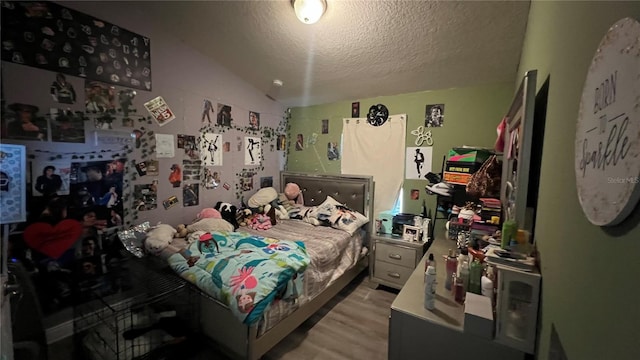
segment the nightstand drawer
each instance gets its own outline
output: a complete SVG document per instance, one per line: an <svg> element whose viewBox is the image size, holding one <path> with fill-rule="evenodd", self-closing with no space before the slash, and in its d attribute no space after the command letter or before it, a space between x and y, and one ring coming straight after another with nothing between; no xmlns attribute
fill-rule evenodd
<svg viewBox="0 0 640 360"><path fill-rule="evenodd" d="M387 263L382 261L376 261L375 264L374 274L374 278L376 278L390 282L395 283L401 286L407 281L414 269Z"/></svg>
<svg viewBox="0 0 640 360"><path fill-rule="evenodd" d="M376 260L383 261L393 264L395 264L406 267L412 270L416 267L416 250L411 248L407 248L396 246L378 242L376 243L375 256Z"/></svg>

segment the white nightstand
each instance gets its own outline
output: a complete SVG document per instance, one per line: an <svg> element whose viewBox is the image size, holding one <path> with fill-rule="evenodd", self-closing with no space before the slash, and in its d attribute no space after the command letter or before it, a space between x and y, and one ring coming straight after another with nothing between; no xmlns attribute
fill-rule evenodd
<svg viewBox="0 0 640 360"><path fill-rule="evenodd" d="M379 283L397 289L401 289L420 261L427 246L427 242L413 242L404 240L399 236L393 236L385 234L374 234L371 238L372 251L369 264L369 280L373 287L377 287Z"/></svg>

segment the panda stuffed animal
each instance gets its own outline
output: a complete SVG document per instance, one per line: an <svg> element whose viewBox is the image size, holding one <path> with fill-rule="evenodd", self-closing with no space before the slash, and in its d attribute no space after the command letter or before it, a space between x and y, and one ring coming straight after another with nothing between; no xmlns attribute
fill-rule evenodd
<svg viewBox="0 0 640 360"><path fill-rule="evenodd" d="M218 210L221 214L222 218L227 221L234 226L234 230L238 229L239 225L236 217L237 207L229 203L218 201L214 207L214 209Z"/></svg>

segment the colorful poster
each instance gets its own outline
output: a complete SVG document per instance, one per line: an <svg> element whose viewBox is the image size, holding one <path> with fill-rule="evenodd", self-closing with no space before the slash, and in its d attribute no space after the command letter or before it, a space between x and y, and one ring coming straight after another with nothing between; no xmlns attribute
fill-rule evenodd
<svg viewBox="0 0 640 360"><path fill-rule="evenodd" d="M261 142L261 137L244 137L245 158L244 163L246 165L259 165L261 162L262 153Z"/></svg>
<svg viewBox="0 0 640 360"><path fill-rule="evenodd" d="M201 146L202 150L200 153L200 159L202 160L202 164L206 166L222 166L223 164L222 134L204 133L201 138Z"/></svg>
<svg viewBox="0 0 640 360"><path fill-rule="evenodd" d="M155 98L143 104L147 110L158 124L159 126L163 126L170 122L176 118L173 112L165 101L161 96Z"/></svg>
<svg viewBox="0 0 640 360"><path fill-rule="evenodd" d="M61 195L68 195L70 191L70 180L71 164L69 160L68 162L57 160L53 161L41 160L34 160L31 162L33 179L31 179L33 196L49 196L54 194Z"/></svg>

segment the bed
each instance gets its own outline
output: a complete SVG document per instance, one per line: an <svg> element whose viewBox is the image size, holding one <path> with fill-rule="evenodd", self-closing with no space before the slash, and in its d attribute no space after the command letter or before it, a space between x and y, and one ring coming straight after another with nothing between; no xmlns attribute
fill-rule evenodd
<svg viewBox="0 0 640 360"><path fill-rule="evenodd" d="M371 220L352 235L342 230L324 226L316 226L297 220L279 220L278 224L268 230L254 230L248 227L241 227L237 231L276 239L302 241L310 258L310 262L303 274L302 291L294 300L276 300L259 321L251 325L240 322L227 305L202 292L200 315L202 332L215 342L232 357L246 359L258 359L283 339L319 309L368 266L368 255L367 246L373 226ZM287 172L282 172L279 177L282 189L288 183L297 183L303 194L305 206L318 206L329 196L371 219L373 211L373 179L368 176L334 175L323 175Z"/></svg>

